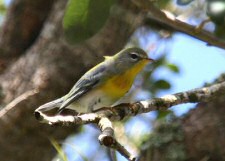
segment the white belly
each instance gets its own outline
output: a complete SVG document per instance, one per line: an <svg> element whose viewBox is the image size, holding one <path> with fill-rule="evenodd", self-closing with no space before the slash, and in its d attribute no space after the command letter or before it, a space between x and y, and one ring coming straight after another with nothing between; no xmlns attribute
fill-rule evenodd
<svg viewBox="0 0 225 161"><path fill-rule="evenodd" d="M79 113L85 113L90 112L94 110L96 110L103 107L109 107L113 105L117 100L109 98L108 96L100 91L94 91L96 92L89 91L88 94L86 94L73 103L66 108L69 108L75 110Z"/></svg>

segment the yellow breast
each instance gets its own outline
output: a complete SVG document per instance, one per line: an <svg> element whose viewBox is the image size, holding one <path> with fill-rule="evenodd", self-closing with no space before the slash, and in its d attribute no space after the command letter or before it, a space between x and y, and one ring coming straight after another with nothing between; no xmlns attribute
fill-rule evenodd
<svg viewBox="0 0 225 161"><path fill-rule="evenodd" d="M100 87L106 94L115 99L119 99L125 95L128 92L132 85L136 76L148 62L149 61L143 60L141 61L135 65L130 69L122 74L116 75L104 83L104 85Z"/></svg>

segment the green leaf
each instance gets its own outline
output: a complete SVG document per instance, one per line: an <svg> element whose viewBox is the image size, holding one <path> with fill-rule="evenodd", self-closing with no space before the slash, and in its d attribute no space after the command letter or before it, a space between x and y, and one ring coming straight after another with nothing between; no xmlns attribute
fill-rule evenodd
<svg viewBox="0 0 225 161"><path fill-rule="evenodd" d="M218 37L224 40L225 40L225 29L224 31L225 27L225 21L224 24L220 25L219 23L219 25L215 24L215 29L214 34Z"/></svg>
<svg viewBox="0 0 225 161"><path fill-rule="evenodd" d="M68 159L66 155L61 147L55 139L51 138L50 137L50 141L51 143L54 147L58 153L59 157L62 157L60 158L64 161L68 161Z"/></svg>
<svg viewBox="0 0 225 161"><path fill-rule="evenodd" d="M166 117L167 116L173 112L170 110L166 110L164 111L158 111L157 119L161 119Z"/></svg>
<svg viewBox="0 0 225 161"><path fill-rule="evenodd" d="M6 7L3 0L0 0L0 14L5 14L6 10Z"/></svg>
<svg viewBox="0 0 225 161"><path fill-rule="evenodd" d="M164 8L168 5L170 5L168 4L172 1L170 0L157 0L156 2L160 8Z"/></svg>
<svg viewBox="0 0 225 161"><path fill-rule="evenodd" d="M177 66L174 64L167 64L167 67L172 71L175 73L179 73L180 72L178 66Z"/></svg>
<svg viewBox="0 0 225 161"><path fill-rule="evenodd" d="M161 89L170 89L171 87L170 83L168 81L161 79L159 80L157 80L154 84L155 87Z"/></svg>
<svg viewBox="0 0 225 161"><path fill-rule="evenodd" d="M71 43L78 43L83 41L91 37L98 32L105 23L109 15L110 7L114 4L115 0L106 0L108 1L102 0L70 0L67 7L63 21L64 33L67 40Z"/></svg>
<svg viewBox="0 0 225 161"><path fill-rule="evenodd" d="M155 61L152 65L153 66L155 67L153 68L157 68L161 66L165 65L166 61L166 58L164 54L163 56L162 56L156 60Z"/></svg>

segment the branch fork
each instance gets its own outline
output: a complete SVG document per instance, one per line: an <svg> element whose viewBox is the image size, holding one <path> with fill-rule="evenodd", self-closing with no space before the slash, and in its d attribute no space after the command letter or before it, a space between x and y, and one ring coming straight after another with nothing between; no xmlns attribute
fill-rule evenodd
<svg viewBox="0 0 225 161"><path fill-rule="evenodd" d="M84 124L93 123L97 124L97 125L101 131L101 133L98 138L100 144L105 146L116 150L122 155L130 161L135 161L137 157L135 157L130 153L118 142L114 136L114 131L113 126L111 121L108 117L112 114L112 111L106 110L100 110L99 112L95 113L91 113L83 114L75 116L71 115L65 116L58 115L54 116L48 116L40 111L36 110L35 115L36 119L40 121L41 123L45 123L51 125L71 126L72 125L80 125Z"/></svg>
<svg viewBox="0 0 225 161"><path fill-rule="evenodd" d="M74 116L74 115L63 116L59 115L53 116L49 116L43 113L37 109L35 112L35 116L40 122L49 124L50 125L59 125L64 126L77 125L88 124L92 123L96 124L101 131L101 133L98 138L100 144L105 146L116 150L122 155L130 161L134 161L138 158L135 157L130 153L118 142L114 136L114 131L112 121L121 120L125 117L130 116L134 116L138 114L145 113L156 110L166 110L171 107L175 105L186 103L194 103L203 102L209 100L214 96L219 93L225 93L225 81L223 82L214 84L210 86L191 90L174 94L168 95L158 98L154 98L149 100L141 101L133 103L124 103L117 105L113 107L105 107L98 110L92 113L87 113L79 115Z"/></svg>

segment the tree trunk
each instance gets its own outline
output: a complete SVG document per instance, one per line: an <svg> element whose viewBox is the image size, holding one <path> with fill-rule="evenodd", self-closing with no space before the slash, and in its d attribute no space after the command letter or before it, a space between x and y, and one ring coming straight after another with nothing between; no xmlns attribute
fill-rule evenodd
<svg viewBox="0 0 225 161"><path fill-rule="evenodd" d="M197 108L189 112L189 114L182 119L182 127L184 131L184 143L186 148L187 156L187 161L197 160L220 161L224 161L225 159L225 116L224 118L225 110L225 101L224 97L225 93L219 95L212 101L205 103L200 103Z"/></svg>

